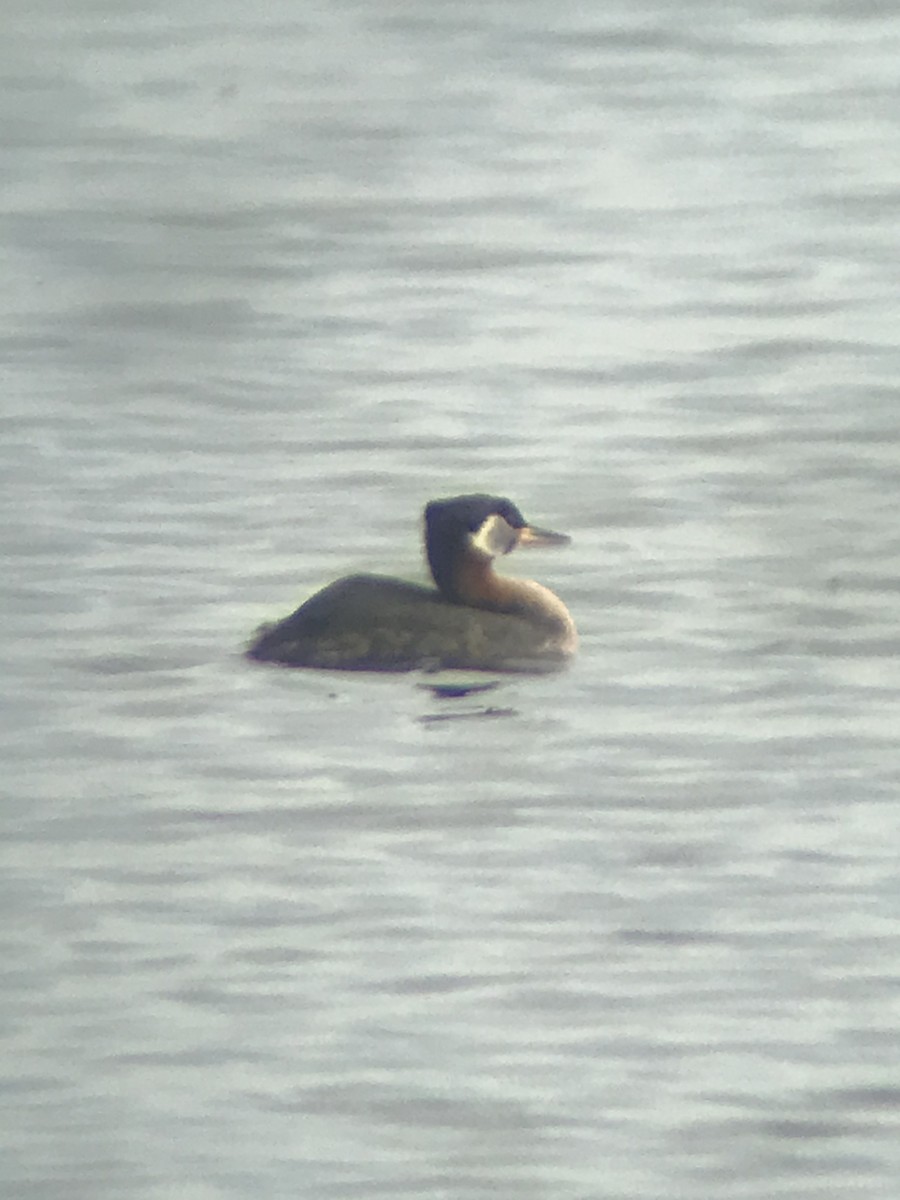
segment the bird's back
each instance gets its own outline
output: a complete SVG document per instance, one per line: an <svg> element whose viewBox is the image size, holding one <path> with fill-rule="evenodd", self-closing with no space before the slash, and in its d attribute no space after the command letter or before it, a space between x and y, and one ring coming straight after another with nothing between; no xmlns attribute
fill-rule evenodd
<svg viewBox="0 0 900 1200"><path fill-rule="evenodd" d="M376 575L356 575L341 578L318 592L286 619L262 629L248 650L250 658L289 666L393 672L448 669L532 672L550 671L563 665L569 656L550 629L524 616L460 605L444 598L437 590Z"/></svg>

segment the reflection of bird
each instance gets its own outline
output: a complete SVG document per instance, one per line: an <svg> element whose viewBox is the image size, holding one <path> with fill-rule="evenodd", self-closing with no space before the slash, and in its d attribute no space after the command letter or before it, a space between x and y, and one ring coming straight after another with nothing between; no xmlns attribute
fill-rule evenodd
<svg viewBox="0 0 900 1200"><path fill-rule="evenodd" d="M578 641L574 623L564 604L550 591L536 582L500 577L493 571L493 559L520 546L566 545L569 537L528 526L517 507L508 500L486 495L470 495L429 502L425 510L426 555L437 590L378 575L354 575L339 579L312 596L291 615L273 625L263 627L247 651L250 658L289 666L390 672L447 669L540 672L561 667L574 652Z"/></svg>

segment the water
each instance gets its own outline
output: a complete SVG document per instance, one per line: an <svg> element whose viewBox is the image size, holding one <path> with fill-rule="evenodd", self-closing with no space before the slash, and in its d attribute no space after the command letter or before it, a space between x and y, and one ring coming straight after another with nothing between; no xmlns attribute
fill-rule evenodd
<svg viewBox="0 0 900 1200"><path fill-rule="evenodd" d="M898 407L898 20L888 4L544 3L155 6L23 6L6 18L2 312L4 721L1 1190L23 1200L359 1198L893 1198L900 1180L900 892L897 885ZM238 653L253 627L349 569L419 572L418 513L427 497L477 489L509 494L535 522L572 533L571 548L515 562L563 595L581 628L582 654L564 676L510 682L492 696L442 702L412 679L347 678L253 668Z"/></svg>

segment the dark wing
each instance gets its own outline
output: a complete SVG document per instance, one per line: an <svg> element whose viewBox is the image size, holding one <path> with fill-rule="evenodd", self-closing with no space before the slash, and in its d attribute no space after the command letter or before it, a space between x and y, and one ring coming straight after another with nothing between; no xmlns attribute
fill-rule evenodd
<svg viewBox="0 0 900 1200"><path fill-rule="evenodd" d="M435 590L379 576L359 575L342 578L315 594L286 619L262 629L246 653L255 660L300 667L389 672L448 669L531 672L553 670L564 661L557 650L543 647L541 633L525 618L453 604Z"/></svg>

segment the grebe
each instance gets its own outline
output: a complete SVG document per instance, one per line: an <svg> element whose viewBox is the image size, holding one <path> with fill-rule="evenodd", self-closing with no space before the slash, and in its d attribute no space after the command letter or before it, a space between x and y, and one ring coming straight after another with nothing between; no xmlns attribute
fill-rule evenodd
<svg viewBox="0 0 900 1200"><path fill-rule="evenodd" d="M576 628L567 608L551 591L536 582L500 577L493 571L493 559L520 546L549 546L569 543L568 536L528 526L518 508L507 499L478 494L430 501L424 511L426 554L436 590L379 575L352 575L337 580L309 598L292 615L260 631L246 652L251 659L288 666L363 671L395 672L445 669L544 673L563 666L577 648Z"/></svg>

